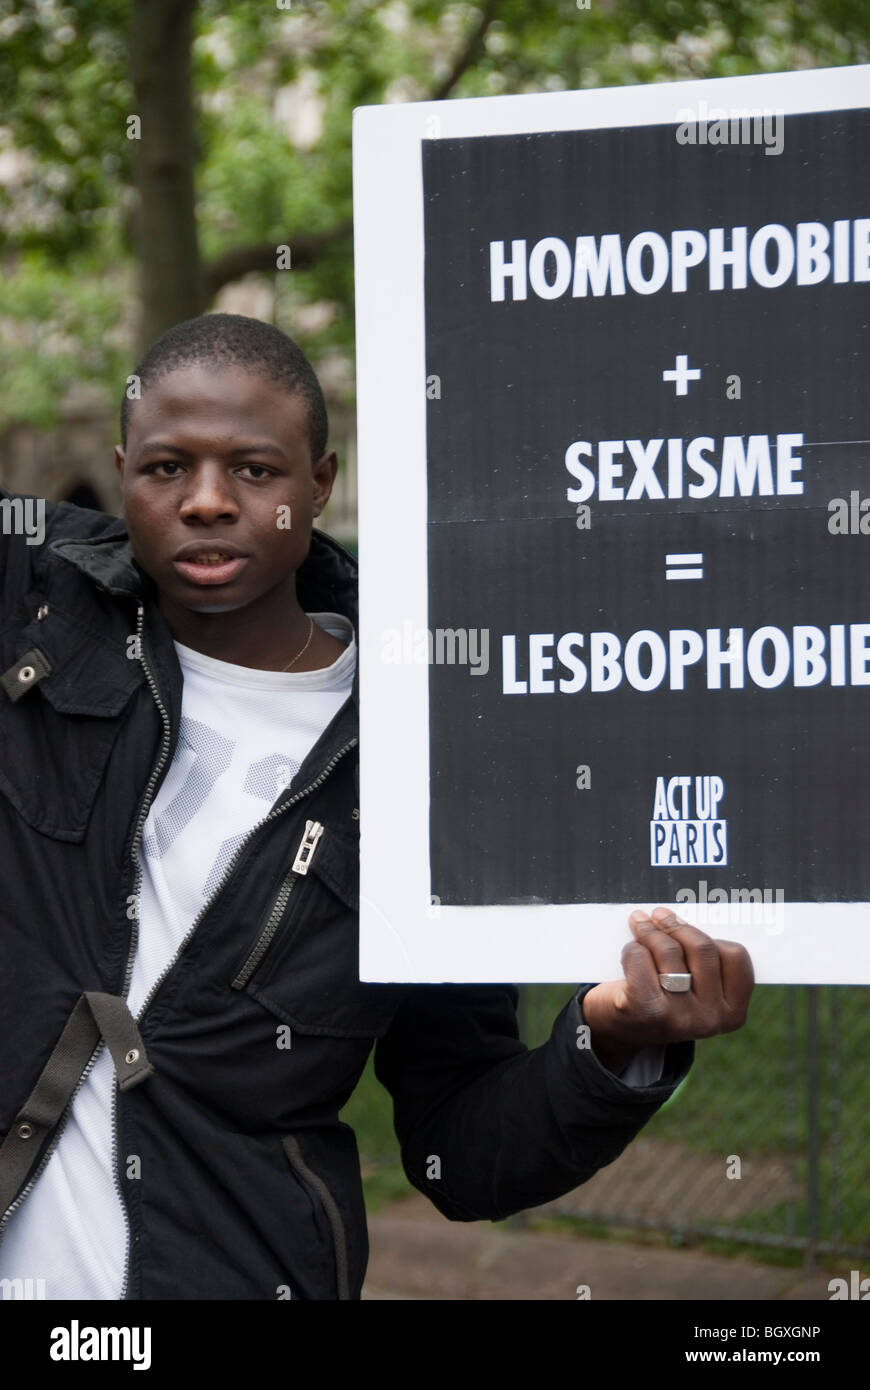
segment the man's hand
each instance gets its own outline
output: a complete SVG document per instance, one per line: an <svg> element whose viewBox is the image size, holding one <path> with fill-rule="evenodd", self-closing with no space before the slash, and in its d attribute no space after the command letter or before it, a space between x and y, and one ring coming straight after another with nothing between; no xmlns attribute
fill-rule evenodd
<svg viewBox="0 0 870 1390"><path fill-rule="evenodd" d="M595 985L583 998L582 1011L590 1030L592 1047L599 1059L610 1069L620 1068L638 1048L703 1038L734 1031L744 1024L754 983L752 961L746 949L737 943L713 939L701 931L685 923L667 908L657 907L651 917L639 909L628 918L635 939L624 946L621 959L626 978ZM692 988L686 993L669 993L660 986L659 973L692 973Z"/></svg>

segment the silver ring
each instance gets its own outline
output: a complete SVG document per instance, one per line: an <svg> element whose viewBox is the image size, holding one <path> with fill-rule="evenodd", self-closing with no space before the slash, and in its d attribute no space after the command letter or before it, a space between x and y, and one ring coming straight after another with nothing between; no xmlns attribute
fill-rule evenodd
<svg viewBox="0 0 870 1390"><path fill-rule="evenodd" d="M659 976L660 985L664 991L678 993L687 992L691 989L692 979L691 973L660 973Z"/></svg>

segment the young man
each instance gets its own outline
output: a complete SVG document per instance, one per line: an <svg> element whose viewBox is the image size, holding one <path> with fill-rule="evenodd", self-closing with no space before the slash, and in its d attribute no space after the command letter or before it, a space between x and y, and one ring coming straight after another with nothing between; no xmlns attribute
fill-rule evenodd
<svg viewBox="0 0 870 1390"><path fill-rule="evenodd" d="M495 1219L564 1194L615 1158L688 1073L695 1039L741 1026L753 983L747 954L660 913L633 921L623 981L584 986L556 1020L548 1043L530 1052L518 1040L513 986L371 986L358 981L358 735L356 561L312 524L329 498L336 470L320 387L303 353L275 327L219 313L178 325L156 342L136 371L142 398L124 401L117 459L125 522L65 504L48 505L44 545L4 535L0 698L0 1279L44 1279L48 1299L358 1299L369 1252L355 1135L338 1118L375 1043L376 1074L392 1095L406 1175L451 1220ZM659 973L692 974L688 993L665 993Z"/></svg>

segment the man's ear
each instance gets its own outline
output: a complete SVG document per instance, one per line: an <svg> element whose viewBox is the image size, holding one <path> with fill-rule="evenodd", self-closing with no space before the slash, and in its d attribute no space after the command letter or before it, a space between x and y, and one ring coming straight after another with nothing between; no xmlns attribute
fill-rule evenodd
<svg viewBox="0 0 870 1390"><path fill-rule="evenodd" d="M125 461L125 452L121 444L114 446L113 450L114 458L114 462L120 478L123 479L123 473Z"/></svg>
<svg viewBox="0 0 870 1390"><path fill-rule="evenodd" d="M319 516L329 500L332 490L337 471L337 455L335 450L330 450L323 455L312 468L313 484L313 511L315 516Z"/></svg>

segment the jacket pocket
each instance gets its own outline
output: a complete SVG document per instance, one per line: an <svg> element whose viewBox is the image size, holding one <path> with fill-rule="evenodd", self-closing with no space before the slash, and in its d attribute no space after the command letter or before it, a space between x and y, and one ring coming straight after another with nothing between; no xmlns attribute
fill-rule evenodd
<svg viewBox="0 0 870 1390"><path fill-rule="evenodd" d="M131 696L143 679L138 663L125 658L123 647L100 640L74 620L53 609L45 621L34 622L16 632L6 630L0 639L0 670L7 673L30 652L38 652L37 679L19 698L11 699L6 688L0 689L0 790L30 827L55 839L79 843L84 839L91 812Z"/></svg>
<svg viewBox="0 0 870 1390"><path fill-rule="evenodd" d="M258 927L257 933L229 982L234 989L243 990L298 1032L354 1038L371 1038L385 1034L406 987L363 983L359 978L359 867L357 843L324 822L308 821L289 867Z"/></svg>
<svg viewBox="0 0 870 1390"><path fill-rule="evenodd" d="M283 1136L282 1145L289 1163L297 1177L323 1209L330 1227L335 1266L336 1296L338 1300L350 1300L349 1277L348 1245L344 1222L338 1205L328 1185L306 1162L296 1135Z"/></svg>

